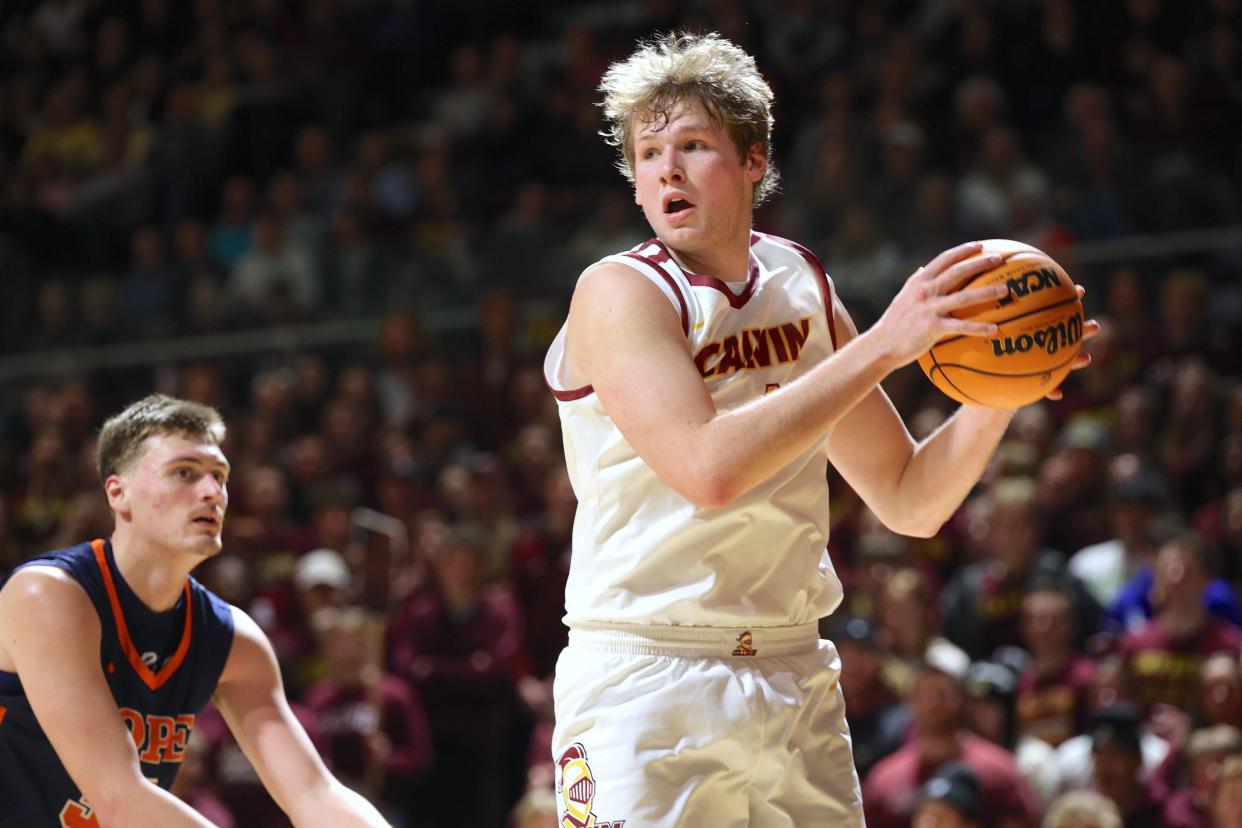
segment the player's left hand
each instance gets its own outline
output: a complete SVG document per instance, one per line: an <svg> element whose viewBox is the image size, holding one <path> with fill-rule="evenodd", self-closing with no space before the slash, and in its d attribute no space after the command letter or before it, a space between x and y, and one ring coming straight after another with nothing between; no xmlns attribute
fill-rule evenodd
<svg viewBox="0 0 1242 828"><path fill-rule="evenodd" d="M1092 355L1086 347L1086 343L1100 332L1101 327L1098 321L1090 319L1084 322L1082 339L1084 346L1079 352L1071 365L1071 371L1079 370L1091 364L1092 360ZM1062 399L1063 394L1059 386L1047 394L1045 398L1054 401ZM1085 295L1085 287L1076 284L1076 288L1080 302Z"/></svg>

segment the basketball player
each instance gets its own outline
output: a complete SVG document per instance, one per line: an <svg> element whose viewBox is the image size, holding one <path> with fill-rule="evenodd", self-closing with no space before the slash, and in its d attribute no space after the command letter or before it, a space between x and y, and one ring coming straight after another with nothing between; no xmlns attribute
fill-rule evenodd
<svg viewBox="0 0 1242 828"><path fill-rule="evenodd" d="M217 412L205 406L157 395L139 401L105 422L98 441L98 464L115 525L113 536L33 558L15 569L0 591L0 825L10 828L155 825L208 827L210 823L167 792L182 761L196 716L210 699L215 702L273 797L297 826L386 826L372 805L333 779L287 705L273 650L255 622L202 587L189 573L197 564L220 551L230 466L220 448L226 430Z"/></svg>
<svg viewBox="0 0 1242 828"><path fill-rule="evenodd" d="M555 753L561 826L722 826L861 825L863 820L833 645L817 638L817 621L841 602L841 585L825 552L828 529L826 462L832 462L885 524L907 535L932 536L971 490L1010 420L1011 413L964 408L923 443L915 443L878 383L947 335L989 336L994 326L952 318L949 311L1003 294L995 286L952 293L965 280L1000 263L972 242L944 252L912 275L875 326L859 335L814 254L792 242L751 230L752 208L772 192L770 90L749 55L719 36L670 35L645 44L606 72L601 85L609 134L655 238L587 268L577 284L567 320L545 359L545 374L559 402L569 472L579 500L566 602L570 639L555 674Z"/></svg>

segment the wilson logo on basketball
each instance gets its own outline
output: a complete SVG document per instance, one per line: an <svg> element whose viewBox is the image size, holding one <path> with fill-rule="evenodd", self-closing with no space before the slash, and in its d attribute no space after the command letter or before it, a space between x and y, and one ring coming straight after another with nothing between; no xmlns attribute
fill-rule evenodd
<svg viewBox="0 0 1242 828"><path fill-rule="evenodd" d="M1024 272L1018 277L1006 280L1008 294L997 303L1001 306L1006 306L1021 298L1048 288L1055 288L1061 284L1054 270L1047 268Z"/></svg>
<svg viewBox="0 0 1242 828"><path fill-rule="evenodd" d="M1051 356L1061 349L1077 343L1082 339L1083 319L1079 313L1071 317L1032 334L1022 334L1016 337L1007 337L991 340L995 357L1002 357L1025 353L1037 348L1045 351Z"/></svg>
<svg viewBox="0 0 1242 828"><path fill-rule="evenodd" d="M586 749L581 743L573 743L559 758L556 768L556 790L561 801L560 828L624 828L625 819L600 823L592 810L595 791L595 782L587 760Z"/></svg>

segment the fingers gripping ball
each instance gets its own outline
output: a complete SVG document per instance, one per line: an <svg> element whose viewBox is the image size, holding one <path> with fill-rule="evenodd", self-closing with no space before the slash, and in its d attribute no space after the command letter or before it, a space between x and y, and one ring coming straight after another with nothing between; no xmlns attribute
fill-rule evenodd
<svg viewBox="0 0 1242 828"><path fill-rule="evenodd" d="M1020 242L996 239L984 241L980 255L998 254L1006 258L1000 265L973 278L958 289L1008 285L1008 293L997 301L974 305L952 312L958 318L997 323L1000 331L992 337L954 336L939 340L918 364L936 387L953 399L971 406L1000 409L1013 409L1044 397L1063 381L1082 345L1084 314L1075 285L1062 268L1046 253Z"/></svg>

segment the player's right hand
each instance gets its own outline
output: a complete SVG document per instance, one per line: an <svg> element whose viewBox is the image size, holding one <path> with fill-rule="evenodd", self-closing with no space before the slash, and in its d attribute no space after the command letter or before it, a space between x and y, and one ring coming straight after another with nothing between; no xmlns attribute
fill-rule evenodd
<svg viewBox="0 0 1242 828"><path fill-rule="evenodd" d="M872 330L884 345L886 353L902 366L925 354L940 338L961 335L984 337L994 335L998 329L995 324L958 319L951 315L954 310L986 302L993 302L1006 294L1007 286L997 285L958 291L959 286L970 279L1001 264L1003 258L997 255L978 256L983 244L972 241L945 251L910 276Z"/></svg>

